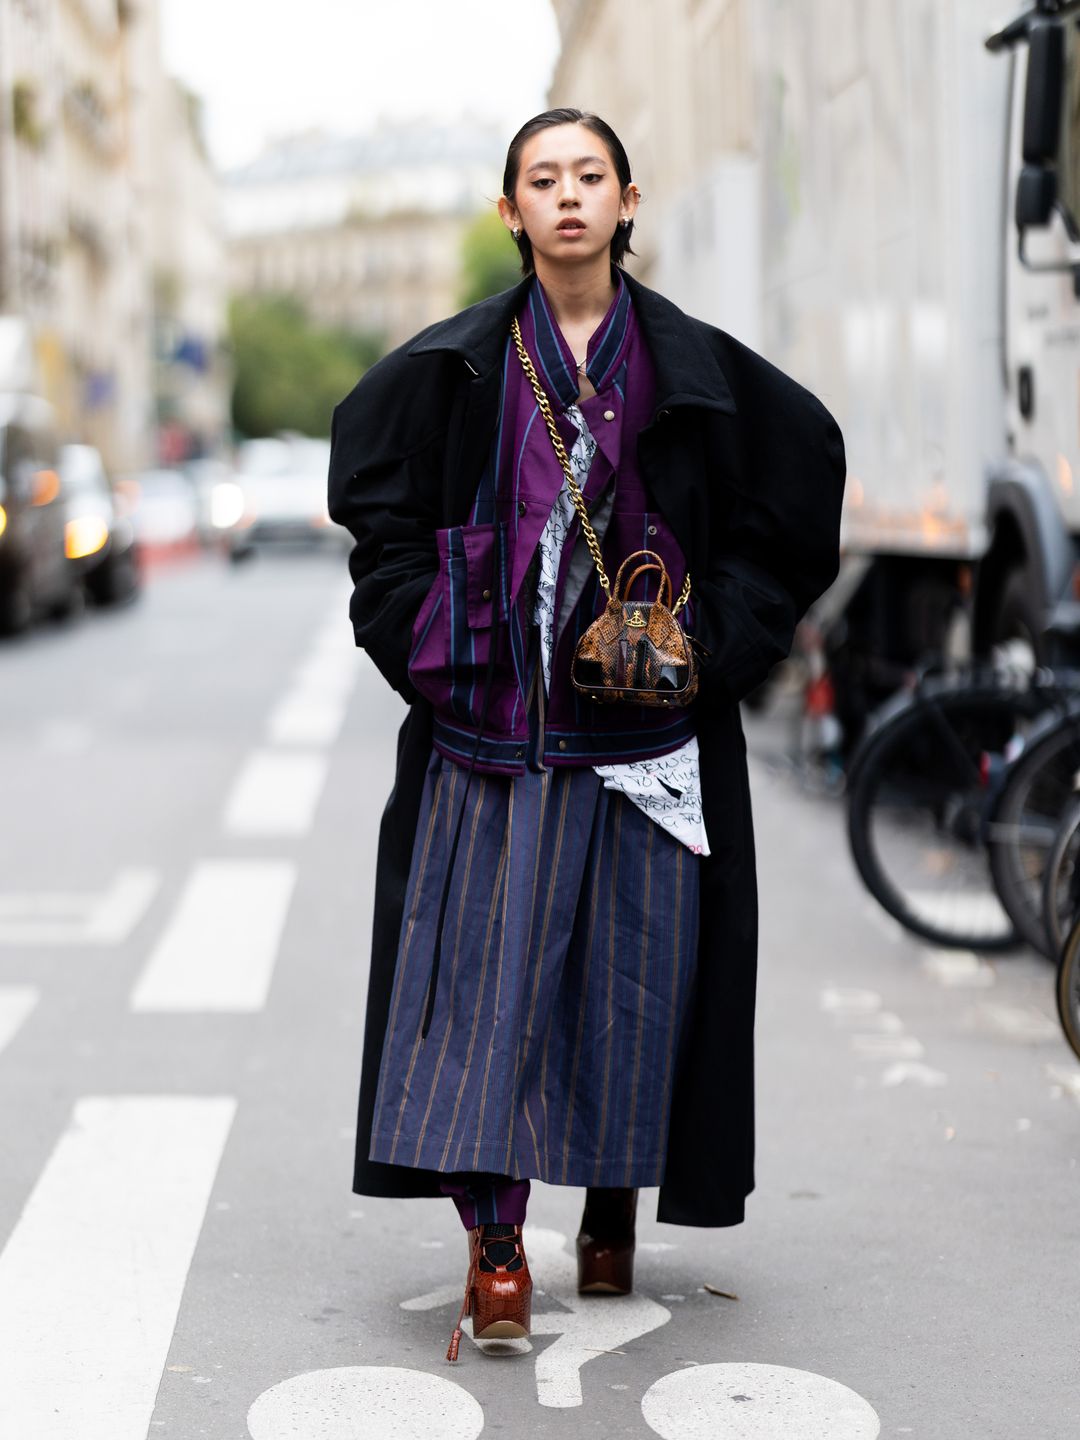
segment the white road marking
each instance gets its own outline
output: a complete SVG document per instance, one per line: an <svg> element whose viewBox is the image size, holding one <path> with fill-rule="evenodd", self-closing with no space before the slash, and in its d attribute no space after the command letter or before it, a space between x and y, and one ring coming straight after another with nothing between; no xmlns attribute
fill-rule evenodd
<svg viewBox="0 0 1080 1440"><path fill-rule="evenodd" d="M1047 1077L1065 1093L1069 1094L1076 1102L1080 1104L1080 1066L1067 1066L1052 1064L1047 1064L1046 1069Z"/></svg>
<svg viewBox="0 0 1080 1440"><path fill-rule="evenodd" d="M878 1010L882 1003L882 997L876 992L865 989L830 985L821 990L819 1000L819 1009L835 1014L840 1019L846 1019L852 1016L862 1017Z"/></svg>
<svg viewBox="0 0 1080 1440"><path fill-rule="evenodd" d="M878 1034L898 1035L904 1032L904 1021L894 1012L880 1010L868 1015L851 1017Z"/></svg>
<svg viewBox="0 0 1080 1440"><path fill-rule="evenodd" d="M881 1430L880 1419L866 1400L841 1383L815 1373L784 1366L749 1363L703 1364L671 1373L654 1383L643 1396L641 1406L645 1422L663 1440L796 1440L876 1440Z"/></svg>
<svg viewBox="0 0 1080 1440"><path fill-rule="evenodd" d="M234 783L226 804L222 823L226 833L247 837L293 837L306 834L311 828L316 807L322 792L327 771L327 757L313 753L281 753L258 749L249 756Z"/></svg>
<svg viewBox="0 0 1080 1440"><path fill-rule="evenodd" d="M580 1372L583 1365L597 1356L619 1348L668 1322L672 1312L636 1291L626 1296L578 1296L576 1258L566 1251L567 1236L560 1232L525 1223L522 1237L531 1268L534 1258L544 1275L545 1290L533 1293L554 1299L564 1309L531 1313L531 1334L558 1336L556 1341L536 1355L536 1379L538 1403L547 1407L568 1408L583 1405ZM460 1307L464 1282L464 1266L460 1283L442 1285L424 1295L400 1303L402 1309L429 1310L454 1301ZM471 1338L471 1328L462 1331Z"/></svg>
<svg viewBox="0 0 1080 1440"><path fill-rule="evenodd" d="M1026 1043L1039 1043L1046 1040L1060 1040L1061 1031L1058 1023L1036 1007L1032 1006L1022 1007L995 1002L980 1002L976 1009L976 1017L980 1024L997 1034Z"/></svg>
<svg viewBox="0 0 1080 1440"><path fill-rule="evenodd" d="M316 647L298 668L293 677L294 693L327 694L338 696L348 693L356 684L357 676L355 650L344 653L336 647Z"/></svg>
<svg viewBox="0 0 1080 1440"><path fill-rule="evenodd" d="M850 1039L851 1047L859 1057L874 1060L902 1060L919 1059L924 1053L924 1047L915 1036L893 1033L865 1033L852 1035Z"/></svg>
<svg viewBox="0 0 1080 1440"><path fill-rule="evenodd" d="M974 952L939 949L930 952L921 959L922 970L945 987L958 987L985 988L995 984L996 976L993 967Z"/></svg>
<svg viewBox="0 0 1080 1440"><path fill-rule="evenodd" d="M0 1052L2 1052L15 1036L36 1005L40 997L40 992L30 987L0 987Z"/></svg>
<svg viewBox="0 0 1080 1440"><path fill-rule="evenodd" d="M120 870L109 888L103 892L39 892L0 894L0 944L58 946L116 945L124 942L145 913L160 884L160 873L154 869L134 867Z"/></svg>
<svg viewBox="0 0 1080 1440"><path fill-rule="evenodd" d="M287 693L272 711L268 723L268 738L273 744L296 745L329 745L334 741L341 728L346 710L346 698L342 696L315 694L299 689Z"/></svg>
<svg viewBox="0 0 1080 1440"><path fill-rule="evenodd" d="M133 1011L254 1012L264 1007L296 877L296 866L287 860L204 860L196 866L132 993L130 1007Z"/></svg>
<svg viewBox="0 0 1080 1440"><path fill-rule="evenodd" d="M915 1061L900 1061L886 1068L881 1075L881 1085L888 1087L894 1087L911 1081L927 1088L936 1088L946 1084L948 1078L946 1073Z"/></svg>
<svg viewBox="0 0 1080 1440"><path fill-rule="evenodd" d="M251 1440L357 1440L361 1436L377 1436L379 1440L474 1440L483 1431L484 1417L480 1404L462 1386L444 1377L402 1367L358 1366L318 1370L294 1376L269 1388L258 1397L248 1411L247 1426Z"/></svg>
<svg viewBox="0 0 1080 1440"><path fill-rule="evenodd" d="M349 694L356 684L358 671L355 661L355 647L344 649L338 635L327 634L317 640L308 657L295 673L292 685L272 711L268 724L268 740L274 744L319 746L331 744L339 732L345 716Z"/></svg>
<svg viewBox="0 0 1080 1440"><path fill-rule="evenodd" d="M0 1434L50 1440L145 1440L186 1278L236 1104L231 1097L129 1096L82 1098L75 1106L71 1125L58 1142L0 1258Z"/></svg>
<svg viewBox="0 0 1080 1440"><path fill-rule="evenodd" d="M948 1075L919 1062L925 1048L917 1038L905 1033L902 1019L893 1012L881 1010L882 998L877 992L858 988L830 986L819 992L819 1008L831 1014L838 1024L858 1024L872 1028L849 1036L851 1048L860 1059L894 1062L881 1073L880 1082L884 1087L894 1087L911 1080L926 1087L945 1085ZM856 1086L866 1085L864 1077L856 1077Z"/></svg>
<svg viewBox="0 0 1080 1440"><path fill-rule="evenodd" d="M924 891L908 891L906 900L912 914L927 923L945 928L951 935L961 930L988 938L1008 934L1012 923L993 892L963 893Z"/></svg>

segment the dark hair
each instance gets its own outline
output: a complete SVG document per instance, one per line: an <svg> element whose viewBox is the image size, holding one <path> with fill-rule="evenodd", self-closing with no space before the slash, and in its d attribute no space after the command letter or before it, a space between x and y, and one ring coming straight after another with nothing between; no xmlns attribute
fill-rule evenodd
<svg viewBox="0 0 1080 1440"><path fill-rule="evenodd" d="M523 146L531 136L548 127L571 123L580 123L597 135L607 146L622 189L631 183L630 164L624 147L612 128L596 114L573 107L563 107L546 111L533 117L522 126L510 142L503 176L503 195L513 203ZM626 254L636 254L629 245L634 223L632 217L628 225L618 224L610 242L610 257L613 263L621 265ZM532 274L534 268L531 242L523 228L516 242L521 259L522 275Z"/></svg>

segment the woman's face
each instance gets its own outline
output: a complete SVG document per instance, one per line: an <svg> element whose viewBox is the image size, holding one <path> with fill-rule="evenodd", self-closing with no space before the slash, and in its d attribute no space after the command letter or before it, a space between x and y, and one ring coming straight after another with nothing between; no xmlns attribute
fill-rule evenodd
<svg viewBox="0 0 1080 1440"><path fill-rule="evenodd" d="M515 189L515 204L500 196L499 211L508 228L523 227L535 253L556 264L588 260L609 252L610 243L622 216L632 217L638 201L637 187L631 182L623 192L604 140L579 122L547 127L528 138L523 146ZM576 228L567 228L570 221L578 222Z"/></svg>

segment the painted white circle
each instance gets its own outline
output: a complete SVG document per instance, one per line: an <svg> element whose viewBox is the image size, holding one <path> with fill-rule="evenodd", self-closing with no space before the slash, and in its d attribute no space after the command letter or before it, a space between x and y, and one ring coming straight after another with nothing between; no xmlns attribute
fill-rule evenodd
<svg viewBox="0 0 1080 1440"><path fill-rule="evenodd" d="M668 1374L652 1385L642 1398L641 1407L645 1422L663 1440L876 1440L880 1433L880 1420L871 1406L858 1393L827 1377L791 1367L748 1363L721 1363L691 1367Z"/></svg>
<svg viewBox="0 0 1080 1440"><path fill-rule="evenodd" d="M246 1420L251 1440L365 1440L374 1435L381 1440L474 1440L483 1430L484 1419L481 1405L458 1384L438 1376L402 1367L357 1366L323 1369L296 1375L265 1390L251 1406Z"/></svg>

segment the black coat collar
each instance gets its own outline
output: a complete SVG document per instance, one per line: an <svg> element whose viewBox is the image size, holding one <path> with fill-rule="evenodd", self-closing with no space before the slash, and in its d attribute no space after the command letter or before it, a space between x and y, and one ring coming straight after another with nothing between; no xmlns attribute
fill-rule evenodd
<svg viewBox="0 0 1080 1440"><path fill-rule="evenodd" d="M700 324L662 295L623 270L642 332L652 355L656 371L656 409L680 405L698 405L733 415L737 407L726 377L701 332ZM426 330L408 349L408 355L449 349L458 352L483 380L499 368L511 320L520 307L533 278L531 274L512 287L476 303Z"/></svg>

